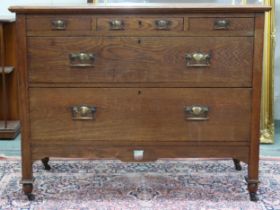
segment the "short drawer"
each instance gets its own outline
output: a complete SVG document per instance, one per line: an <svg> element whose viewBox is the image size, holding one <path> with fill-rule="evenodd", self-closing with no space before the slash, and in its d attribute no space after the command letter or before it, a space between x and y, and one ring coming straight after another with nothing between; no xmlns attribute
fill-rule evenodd
<svg viewBox="0 0 280 210"><path fill-rule="evenodd" d="M153 142L164 141L182 141L245 142L250 140L251 101L251 89L225 88L139 88L30 88L30 110L31 138L35 141L65 140L108 141L132 141L136 142L147 141Z"/></svg>
<svg viewBox="0 0 280 210"><path fill-rule="evenodd" d="M250 86L252 77L253 38L249 37L146 37L139 38L135 37L79 38L57 38L38 38L33 37L28 39L29 73L30 82L65 83L102 83L106 82L115 83L181 83L192 86L217 86L221 87L226 86Z"/></svg>
<svg viewBox="0 0 280 210"><path fill-rule="evenodd" d="M48 32L78 31L90 31L94 29L95 29L95 19L92 20L92 17L87 15L71 16L58 15L56 16L41 15L39 16L34 15L30 16L27 16L27 31L34 32Z"/></svg>
<svg viewBox="0 0 280 210"><path fill-rule="evenodd" d="M191 17L187 19L186 19L188 31L192 32L205 33L209 32L210 33L214 32L219 33L224 33L226 32L234 34L239 33L245 35L253 35L254 33L254 18L248 18L250 17L244 18L222 17L215 18L215 17L210 18L196 17Z"/></svg>
<svg viewBox="0 0 280 210"><path fill-rule="evenodd" d="M97 18L97 31L112 32L121 32L125 31L127 32L140 31L144 32L155 31L183 31L184 27L183 20L183 18L161 17L129 17L125 16L127 17L103 17Z"/></svg>

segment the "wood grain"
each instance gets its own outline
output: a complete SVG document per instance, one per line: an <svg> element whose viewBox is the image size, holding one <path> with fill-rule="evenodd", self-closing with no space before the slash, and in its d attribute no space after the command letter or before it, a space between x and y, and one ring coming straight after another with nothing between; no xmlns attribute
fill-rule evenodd
<svg viewBox="0 0 280 210"><path fill-rule="evenodd" d="M64 33L66 31L72 32L73 31L89 31L93 30L92 25L92 17L88 15L79 15L78 17L66 15L57 16L39 15L30 15L32 16L27 16L27 31L33 31L38 32L51 31L57 35ZM59 31L57 31L53 30L52 21L56 21L54 20L62 20L66 22L66 26L65 30Z"/></svg>
<svg viewBox="0 0 280 210"><path fill-rule="evenodd" d="M17 31L17 65L16 67L18 71L18 87L21 92L19 95L20 106L19 107L20 114L21 130L21 144L22 166L22 181L33 181L32 162L33 164L32 157L32 151L30 141L30 129L29 106L29 99L28 101L29 95L28 83L27 60L26 25L26 16L18 14L16 23Z"/></svg>
<svg viewBox="0 0 280 210"><path fill-rule="evenodd" d="M228 157L228 158L233 157L248 163L248 147L241 147L209 146L194 147L190 146L186 147L170 146L116 146L112 147L108 146L104 147L95 147L94 143L84 146L80 146L78 147L69 145L65 145L61 147L49 145L41 145L39 144L33 145L32 156L33 154L34 159L38 160L49 155L53 157L57 157L82 158L88 158L99 159L103 158L118 159L127 162L140 162L155 161L161 158L190 158L205 157L209 158ZM135 150L144 150L144 156L143 160L138 161L134 159L133 152Z"/></svg>
<svg viewBox="0 0 280 210"><path fill-rule="evenodd" d="M171 14L175 14L198 13L204 12L209 13L247 13L262 12L269 11L272 7L259 4L237 5L232 5L201 3L202 4L192 3L172 3L170 4L156 3L154 4L139 4L138 6L134 5L124 5L120 4L114 5L108 5L100 4L81 6L54 6L50 7L46 6L13 6L8 9L12 12L30 14L86 14L84 13L101 14L105 15L108 14Z"/></svg>
<svg viewBox="0 0 280 210"><path fill-rule="evenodd" d="M73 88L68 89L60 88L45 88L33 89L32 87L30 95L31 138L38 141L59 140L65 140L65 145L70 140L99 140L130 141L168 141L172 140L183 141L248 141L250 136L249 128L250 120L251 105L250 101L251 93L250 89L209 89L157 88L150 89L124 88L89 88L85 89ZM91 121L73 121L70 108L71 106L83 104L92 105L97 107L96 119ZM197 105L209 105L209 121L185 121L184 106Z"/></svg>
<svg viewBox="0 0 280 210"><path fill-rule="evenodd" d="M119 20L123 21L124 25L124 30L122 30L126 32L137 31L144 31L147 33L150 31L161 31L156 28L155 21L158 20L164 20L169 21L171 22L170 26L167 30L163 30L163 32L167 33L171 31L183 31L183 23L184 19L182 17L180 18L173 18L160 16L158 17L144 17L138 16L140 17L130 16L124 16L126 17L120 16L114 16L110 17L103 17L97 18L97 31L109 31L112 33L117 32L112 30L111 31L110 22L110 21L115 20Z"/></svg>
<svg viewBox="0 0 280 210"><path fill-rule="evenodd" d="M252 33L253 35L254 27L254 19L252 18L235 18L221 17L219 18L189 18L189 24L188 26L190 31L196 31L200 33L205 32L211 31L215 31L214 26L215 21L220 20L224 20L229 21L229 25L228 29L222 30L217 30L220 32L226 31L229 33L244 32L244 34L247 34Z"/></svg>
<svg viewBox="0 0 280 210"><path fill-rule="evenodd" d="M254 73L253 76L252 108L251 127L251 141L249 158L248 173L248 181L258 181L259 171L259 155L260 133L260 123L261 100L262 76L263 62L262 64L263 58L263 50L262 45L263 47L264 29L264 14L257 14L255 24L255 37L254 44L255 42L254 53L254 58L256 62L254 63L253 70ZM256 192L259 186L252 187L251 188L249 184L249 192Z"/></svg>
<svg viewBox="0 0 280 210"><path fill-rule="evenodd" d="M83 15L80 19L80 15L72 15L72 16L60 14L55 16L41 15L32 15L27 19L28 23L28 36L208 36L254 36L254 17L250 14L225 14L199 14L178 15L172 14L167 16L161 15L152 15L148 14L144 15L126 15L124 14L115 16L113 15L109 15L105 17L101 15ZM225 19L231 22L228 30L213 30L213 24L220 19ZM60 31L52 30L51 22L56 19L59 20L63 20L67 22L67 26L65 30ZM168 30L157 30L155 26L155 20L161 20L163 19L168 20L172 22ZM114 19L122 20L124 24L124 30L110 30L110 21ZM90 27L90 22L92 23L92 27Z"/></svg>
<svg viewBox="0 0 280 210"><path fill-rule="evenodd" d="M150 82L148 83L165 82L178 82L186 84L195 84L208 87L218 85L229 86L233 83L238 86L251 86L252 72L252 65L253 39L248 37L239 37L229 38L223 37L207 38L202 37L190 38L186 37L166 38L153 37L139 38L135 37L81 38L76 37L68 38L34 38L28 38L29 72L29 78L30 82L51 83L69 83L112 82L117 83L122 82L139 83ZM76 68L70 67L68 55L73 52L79 52L94 53L96 56L95 67L91 68ZM188 67L185 58L186 53L196 53L198 52L211 54L211 63L209 67Z"/></svg>

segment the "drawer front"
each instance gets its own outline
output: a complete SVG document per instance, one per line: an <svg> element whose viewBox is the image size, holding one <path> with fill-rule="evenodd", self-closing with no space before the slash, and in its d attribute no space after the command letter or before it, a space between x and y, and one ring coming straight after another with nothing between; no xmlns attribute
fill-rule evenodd
<svg viewBox="0 0 280 210"><path fill-rule="evenodd" d="M103 17L97 18L97 31L112 32L121 32L146 31L146 32L153 31L166 31L164 32L173 31L183 31L184 29L183 18L158 17L149 17L151 18L143 17L138 17L132 16L134 17Z"/></svg>
<svg viewBox="0 0 280 210"><path fill-rule="evenodd" d="M226 32L231 33L240 33L249 34L253 35L254 29L254 18L232 18L230 17L206 18L193 17L188 19L188 31L203 33L203 32L207 33L208 32L218 32L222 33Z"/></svg>
<svg viewBox="0 0 280 210"><path fill-rule="evenodd" d="M118 141L120 142L131 141L137 142L146 141L154 142L159 141L193 141L244 142L249 140L250 136L251 102L251 89L227 88L198 88L97 88L30 88L30 108L31 138L35 141L66 140Z"/></svg>
<svg viewBox="0 0 280 210"><path fill-rule="evenodd" d="M33 16L27 16L27 31L33 32L45 32L49 31L56 32L62 34L66 31L90 31L95 28L95 20L94 18L93 20L91 16L82 15L77 17L73 16L65 16L61 15L55 16L35 16L31 15Z"/></svg>
<svg viewBox="0 0 280 210"><path fill-rule="evenodd" d="M28 42L29 46L29 78L31 82L65 83L104 82L134 83L157 82L167 83L169 82L184 83L191 86L251 86L252 70L253 38L249 37L213 37L209 38L205 37L168 37L147 37L143 38L129 37L85 38L41 38L29 38Z"/></svg>

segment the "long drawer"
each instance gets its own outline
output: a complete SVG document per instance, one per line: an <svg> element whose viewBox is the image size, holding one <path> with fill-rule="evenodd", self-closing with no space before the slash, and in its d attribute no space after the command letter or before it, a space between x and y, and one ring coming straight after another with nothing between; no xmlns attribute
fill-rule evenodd
<svg viewBox="0 0 280 210"><path fill-rule="evenodd" d="M251 89L233 88L213 88L211 89L203 88L87 88L30 88L30 111L31 137L35 142L55 140L60 141L75 140L79 141L83 140L102 141L131 142L140 142L147 141L151 142L164 141L212 141L245 142L250 140L251 101Z"/></svg>
<svg viewBox="0 0 280 210"><path fill-rule="evenodd" d="M182 83L193 86L205 86L209 87L214 86L224 87L233 86L239 87L244 86L251 86L252 72L253 39L250 37L185 37L146 37L142 38L132 37L82 38L46 38L39 37L35 38L29 38L28 42L29 46L29 82L62 83L131 83L160 82L164 83L171 82Z"/></svg>

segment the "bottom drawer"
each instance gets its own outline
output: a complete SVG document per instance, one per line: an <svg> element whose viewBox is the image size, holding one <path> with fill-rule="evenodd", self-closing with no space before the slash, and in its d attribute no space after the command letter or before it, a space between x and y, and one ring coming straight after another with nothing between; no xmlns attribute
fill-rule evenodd
<svg viewBox="0 0 280 210"><path fill-rule="evenodd" d="M31 137L33 142L53 140L61 140L65 141L74 140L80 141L83 140L98 141L102 140L135 142L148 141L154 142L161 141L249 141L250 137L251 102L251 89L233 88L130 88L30 88L30 105Z"/></svg>

